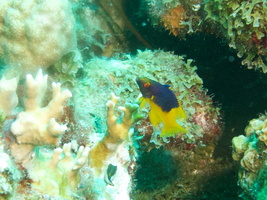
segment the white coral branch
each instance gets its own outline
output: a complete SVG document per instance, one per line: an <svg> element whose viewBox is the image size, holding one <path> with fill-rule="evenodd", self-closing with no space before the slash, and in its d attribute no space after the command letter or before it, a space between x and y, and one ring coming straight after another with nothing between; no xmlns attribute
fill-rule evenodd
<svg viewBox="0 0 267 200"><path fill-rule="evenodd" d="M19 113L16 120L11 127L11 131L17 138L18 143L30 144L35 145L40 145L49 144L58 145L61 136L63 135L67 128L66 125L61 125L57 123L55 119L59 117L62 112L63 114L63 108L66 100L72 96L71 92L68 89L60 93L61 87L59 83L53 83L53 98L50 102L48 106L42 108L41 106L47 87L47 75L43 75L41 70L39 70L35 79L31 75L27 75L26 80L26 98L24 102L25 107L25 111Z"/></svg>
<svg viewBox="0 0 267 200"><path fill-rule="evenodd" d="M18 98L16 92L18 80L18 78L14 78L7 80L4 76L0 81L0 97L1 95L0 102L0 107L4 112L6 115L10 115L11 114L13 109L17 106L18 102Z"/></svg>
<svg viewBox="0 0 267 200"><path fill-rule="evenodd" d="M76 155L75 157L71 152L71 143L68 143L63 145L63 148L57 148L55 149L51 160L50 161L50 166L54 168L60 167L58 168L64 169L64 171L68 171L71 172L71 171L80 169L86 162L88 158L89 151L89 147L86 147L80 146Z"/></svg>

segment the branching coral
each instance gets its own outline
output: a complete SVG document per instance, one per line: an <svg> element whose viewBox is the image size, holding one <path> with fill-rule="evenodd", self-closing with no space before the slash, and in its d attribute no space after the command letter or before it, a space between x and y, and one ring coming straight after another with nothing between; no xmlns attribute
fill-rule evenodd
<svg viewBox="0 0 267 200"><path fill-rule="evenodd" d="M65 125L60 125L54 120L59 117L63 110L63 106L66 100L73 95L67 90L60 92L60 83L53 83L53 98L50 102L47 107L42 108L41 106L47 87L47 75L43 76L40 69L35 79L31 75L27 75L26 82L26 97L24 101L25 111L20 112L17 117L16 121L12 123L11 128L12 134L16 136L17 143L12 144L12 151L13 155L18 162L27 162L31 153L33 147L39 145L58 145L61 137L64 133L67 128Z"/></svg>
<svg viewBox="0 0 267 200"><path fill-rule="evenodd" d="M67 128L65 125L60 125L54 120L59 117L63 110L63 106L65 101L72 96L69 90L61 91L59 83L53 83L52 87L53 91L53 98L47 106L43 108L41 106L47 86L47 75L43 76L40 69L35 79L31 75L27 75L26 82L27 82L26 89L26 97L24 101L25 111L18 114L16 121L12 124L11 129L12 133L16 136L18 143L37 145L42 145L49 144L58 145L60 138Z"/></svg>
<svg viewBox="0 0 267 200"><path fill-rule="evenodd" d="M91 167L91 171L94 176L92 178L93 185L92 192L96 194L98 193L98 199L130 199L129 194L131 189L133 169L135 165L136 155L132 138L133 130L131 127L133 123L141 119L143 117L138 112L139 104L126 103L124 107L118 107L118 109L124 113L120 123L115 114L116 105L119 99L114 93L111 93L111 98L106 104L108 109L107 114L107 123L108 129L107 133L92 149L89 153L89 166ZM110 186L110 172L109 171L110 165L117 169L112 176L112 183Z"/></svg>
<svg viewBox="0 0 267 200"><path fill-rule="evenodd" d="M108 156L112 155L116 152L119 145L129 137L129 130L133 123L141 119L142 116L137 113L137 109L139 108L139 104L132 104L128 103L125 107L119 107L120 110L124 112L124 116L122 121L121 123L117 123L117 119L114 112L115 111L115 107L119 98L113 93L111 95L111 100L107 102L108 111L107 122L108 128L108 132L104 137L90 152L90 165L93 167L101 168L106 161Z"/></svg>
<svg viewBox="0 0 267 200"><path fill-rule="evenodd" d="M63 148L57 148L54 150L48 149L44 147L40 147L35 149L35 155L32 159L27 165L27 169L29 176L33 182L31 185L32 189L36 192L43 194L60 197L62 199L72 199L71 196L75 194L77 190L77 186L79 183L79 176L78 172L81 167L87 162L88 156L89 148L80 147L77 152L76 155L71 152L71 143L67 144L63 144Z"/></svg>
<svg viewBox="0 0 267 200"><path fill-rule="evenodd" d="M127 103L124 107L118 107L124 114L122 122L118 123L115 114L116 105L119 98L112 94L111 99L107 104L108 112L107 120L108 130L107 134L91 151L89 156L89 147L78 146L71 142L55 149L54 146L58 146L61 138L66 129L66 125L61 125L54 120L61 115L66 100L72 96L68 90L61 92L60 84L52 83L53 96L47 107L41 106L45 96L45 92L47 88L47 75L43 75L41 69L37 74L35 80L31 75L27 75L25 89L26 93L26 97L24 101L25 110L19 113L16 120L12 123L11 128L12 134L16 137L16 141L11 141L11 144L7 143L17 163L22 165L31 184L29 189L25 191L32 197L45 195L47 197L62 199L73 199L74 196L80 195L78 186L82 182L79 178L79 171L86 163L89 157L90 163L90 168L87 166L85 173L90 173L90 184L88 187L95 191L94 186L97 188L102 188L102 195L94 194L93 197L101 199L101 195L109 199L129 199L129 193L131 186L131 178L129 169L133 170L133 163L135 158L131 151L133 144L130 137L134 133L130 129L133 123L139 120L142 116L137 111L140 105ZM104 179L107 167L111 163L117 167L118 174L114 175L114 184L112 188L106 187ZM17 189L15 184L4 190L6 194ZM89 181L82 180L85 185ZM13 196L21 195L14 192ZM4 181L9 179L3 179L3 183L8 186ZM16 179L24 179L20 177Z"/></svg>
<svg viewBox="0 0 267 200"><path fill-rule="evenodd" d="M41 107L47 87L47 75L43 75L40 69L35 79L31 75L27 75L26 80L26 97L24 101L25 111L20 112L17 116L17 118L12 124L10 129L16 140L7 145L11 147L11 152L17 163L21 164L27 172L28 177L31 181L31 188L33 195L35 194L39 196L44 194L50 196L57 197L61 199L72 199L72 197L77 191L77 187L79 183L79 170L87 161L90 148L81 146L77 150L76 155L72 153L72 143L64 144L62 149L59 147L55 149L53 147L58 145L62 136L67 128L66 125L61 125L54 120L62 114L65 101L72 96L69 90L65 90L61 93L61 88L59 83L52 83L53 97L47 107ZM11 190L15 190L15 186ZM16 195L16 193L11 195Z"/></svg>

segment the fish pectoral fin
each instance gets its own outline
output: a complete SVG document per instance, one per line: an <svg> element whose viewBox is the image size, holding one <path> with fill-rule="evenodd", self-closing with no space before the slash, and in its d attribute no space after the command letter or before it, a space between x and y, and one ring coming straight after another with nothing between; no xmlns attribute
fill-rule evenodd
<svg viewBox="0 0 267 200"><path fill-rule="evenodd" d="M145 106L147 102L145 98L144 97L140 97L139 102L140 100L140 107L141 109Z"/></svg>
<svg viewBox="0 0 267 200"><path fill-rule="evenodd" d="M151 121L152 125L156 127L156 126L160 124L161 120L158 115L158 113L153 109L151 109L149 115L150 123Z"/></svg>
<svg viewBox="0 0 267 200"><path fill-rule="evenodd" d="M184 111L180 105L179 107L174 109L176 109L176 119L182 120L186 119L186 115Z"/></svg>

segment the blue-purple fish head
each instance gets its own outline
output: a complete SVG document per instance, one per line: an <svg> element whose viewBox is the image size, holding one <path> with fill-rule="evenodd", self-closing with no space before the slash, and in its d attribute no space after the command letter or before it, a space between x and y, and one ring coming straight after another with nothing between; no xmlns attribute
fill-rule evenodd
<svg viewBox="0 0 267 200"><path fill-rule="evenodd" d="M163 111L168 112L173 108L175 108L179 106L178 102L175 95L171 89L169 87L171 86L167 85L163 85L157 82L145 77L138 77L136 80L137 83L144 98L148 98L152 100L153 102L159 106L160 106Z"/></svg>

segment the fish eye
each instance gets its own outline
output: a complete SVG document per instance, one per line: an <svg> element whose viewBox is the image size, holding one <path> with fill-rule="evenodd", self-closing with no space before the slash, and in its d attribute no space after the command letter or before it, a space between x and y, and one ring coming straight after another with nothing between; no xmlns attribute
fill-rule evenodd
<svg viewBox="0 0 267 200"><path fill-rule="evenodd" d="M148 83L144 83L143 87L144 86L146 88L147 88L151 85Z"/></svg>

